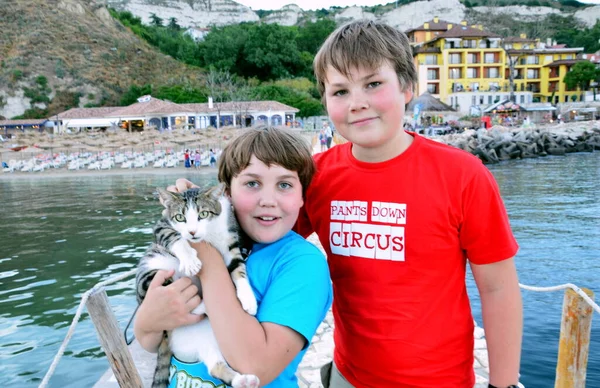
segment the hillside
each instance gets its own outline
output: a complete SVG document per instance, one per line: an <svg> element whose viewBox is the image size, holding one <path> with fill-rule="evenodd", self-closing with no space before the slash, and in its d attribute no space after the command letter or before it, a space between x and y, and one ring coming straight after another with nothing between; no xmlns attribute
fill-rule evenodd
<svg viewBox="0 0 600 388"><path fill-rule="evenodd" d="M160 85L172 83L200 85L202 75L198 69L190 68L162 54L137 37L112 18L105 7L89 1L75 0L49 0L45 1L9 0L0 7L0 59L0 115L9 118L22 114L29 109L37 110L43 116L52 114L71 106L98 105L115 105L131 84L151 84Z"/></svg>
<svg viewBox="0 0 600 388"><path fill-rule="evenodd" d="M152 13L164 21L175 20L181 26L237 25L241 22L261 20L266 26L275 23L285 26L304 25L309 21L328 19L338 24L358 18L369 18L381 20L403 30L418 26L437 16L450 21L467 20L468 24L480 23L493 32L505 36L523 33L543 39L552 38L559 23L564 23L564 19L573 20L573 30L582 30L581 26L592 26L600 17L600 5L584 7L571 0L435 0L423 1L403 0L373 7L334 7L312 11L306 11L291 3L275 11L255 11L230 0L0 0L0 118L32 117L47 117L72 107L116 105L132 85L149 86L178 85L191 95L205 98L206 83L201 69L185 65L162 53L110 16L107 6L131 13L149 25ZM196 53L170 45L171 51L163 51L175 56L182 52L195 57ZM228 48L220 51L226 56L233 52ZM290 71L296 77L298 72ZM187 61L194 64L202 62Z"/></svg>

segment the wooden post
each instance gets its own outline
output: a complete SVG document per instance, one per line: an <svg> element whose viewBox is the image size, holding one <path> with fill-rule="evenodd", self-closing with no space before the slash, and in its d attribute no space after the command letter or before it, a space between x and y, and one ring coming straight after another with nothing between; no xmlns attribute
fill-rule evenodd
<svg viewBox="0 0 600 388"><path fill-rule="evenodd" d="M101 289L91 294L86 304L89 313L98 335L99 340L119 385L122 388L143 388L142 381L117 322L109 303L107 295L103 287Z"/></svg>
<svg viewBox="0 0 600 388"><path fill-rule="evenodd" d="M591 325L593 309L581 296L571 289L566 289L564 297L557 365L556 372L555 388L585 388L586 375L591 329ZM586 289L582 289L593 301L594 293L590 290Z"/></svg>

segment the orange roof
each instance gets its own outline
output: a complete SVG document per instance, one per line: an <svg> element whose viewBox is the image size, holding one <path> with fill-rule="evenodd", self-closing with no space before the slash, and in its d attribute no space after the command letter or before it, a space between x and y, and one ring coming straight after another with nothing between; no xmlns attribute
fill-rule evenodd
<svg viewBox="0 0 600 388"><path fill-rule="evenodd" d="M110 112L107 116L115 117L142 116L152 114L194 113L194 111L186 107L182 104L179 104L150 97L148 100L136 103Z"/></svg>

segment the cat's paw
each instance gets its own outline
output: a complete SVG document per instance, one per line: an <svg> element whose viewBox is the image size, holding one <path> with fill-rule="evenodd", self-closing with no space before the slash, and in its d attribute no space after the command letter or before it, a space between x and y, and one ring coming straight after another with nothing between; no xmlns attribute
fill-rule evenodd
<svg viewBox="0 0 600 388"><path fill-rule="evenodd" d="M241 287L237 289L237 296L241 304L243 309L250 315L255 316L257 312L257 301L255 295L250 287L246 288L247 287Z"/></svg>
<svg viewBox="0 0 600 388"><path fill-rule="evenodd" d="M196 259L191 259L189 260L180 260L179 271L184 274L184 275L189 277L194 276L201 270L202 264L200 260Z"/></svg>
<svg viewBox="0 0 600 388"><path fill-rule="evenodd" d="M233 378L232 384L232 388L258 388L260 384L260 380L257 376L253 375L246 374L246 375L241 374Z"/></svg>

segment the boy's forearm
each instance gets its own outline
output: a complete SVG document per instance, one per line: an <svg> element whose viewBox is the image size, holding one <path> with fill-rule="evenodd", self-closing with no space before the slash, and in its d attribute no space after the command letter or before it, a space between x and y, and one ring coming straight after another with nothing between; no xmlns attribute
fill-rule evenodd
<svg viewBox="0 0 600 388"><path fill-rule="evenodd" d="M264 346L264 332L259 322L253 317L244 312L237 298L234 286L226 267L219 263L211 263L211 260L205 260L200 275L207 312L212 327L218 340L220 349L226 359L234 368L238 368L240 372L255 373L257 371L248 371L248 362L256 358L256 354L260 354L261 347Z"/></svg>
<svg viewBox="0 0 600 388"><path fill-rule="evenodd" d="M142 348L151 353L156 353L159 345L163 337L163 332L158 332L146 331L141 328L141 321L136 320L134 327L134 331L135 337L142 347Z"/></svg>
<svg viewBox="0 0 600 388"><path fill-rule="evenodd" d="M482 312L488 352L490 371L490 384L499 387L504 387L518 382L520 361L522 334L522 303L518 283L505 286L499 290L481 294Z"/></svg>
<svg viewBox="0 0 600 388"><path fill-rule="evenodd" d="M267 384L277 377L285 367L293 358L294 354L289 360L274 353L273 347L269 345L268 337L264 327L257 319L244 311L236 295L236 291L229 274L221 258L217 257L212 259L203 259L203 265L200 275L207 315L210 320L221 351L228 363L238 372L257 375L262 384Z"/></svg>

